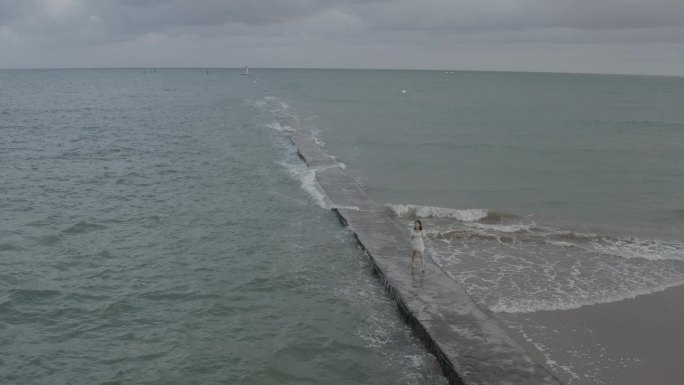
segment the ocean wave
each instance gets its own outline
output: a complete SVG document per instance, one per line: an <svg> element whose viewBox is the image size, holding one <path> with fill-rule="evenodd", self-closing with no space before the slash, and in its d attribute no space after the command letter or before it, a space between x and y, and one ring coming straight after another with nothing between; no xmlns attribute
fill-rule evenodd
<svg viewBox="0 0 684 385"><path fill-rule="evenodd" d="M301 188L305 190L319 207L326 208L330 208L329 200L316 179L316 175L315 171L310 169L304 162L284 161L278 163L283 166L284 166L290 176L291 176L300 182Z"/></svg>
<svg viewBox="0 0 684 385"><path fill-rule="evenodd" d="M597 234L583 233L570 231L568 232L561 232L541 233L539 236L548 244L563 247L580 247L587 251L610 256L628 259L643 259L652 261L663 260L673 260L684 261L684 243L672 242L655 239L627 238L615 237Z"/></svg>
<svg viewBox="0 0 684 385"><path fill-rule="evenodd" d="M684 261L684 244L657 240L651 240L634 238L626 239L613 239L601 238L592 243L592 247L603 254L621 257L629 259L640 258L653 261L660 260L675 260Z"/></svg>
<svg viewBox="0 0 684 385"><path fill-rule="evenodd" d="M465 222L471 222L481 220L487 218L491 211L484 209L456 209L428 206L397 204L387 204L385 207L389 214L394 217L423 218L445 218L454 219Z"/></svg>
<svg viewBox="0 0 684 385"><path fill-rule="evenodd" d="M567 310L589 305L616 302L660 291L684 284L684 243L652 239L629 238L554 229L547 227L528 225L512 226L488 225L477 222L451 223L445 228L438 228L429 234L432 241L428 243L429 253L448 274L461 283L476 301L494 312L519 313L553 310Z"/></svg>
<svg viewBox="0 0 684 385"><path fill-rule="evenodd" d="M319 129L312 129L310 132L313 140L317 145L321 147L325 147L325 143L322 139L322 131Z"/></svg>
<svg viewBox="0 0 684 385"><path fill-rule="evenodd" d="M684 261L684 244L654 239L622 238L603 235L570 231L555 231L535 226L531 224L490 224L474 222L472 223L465 223L459 228L438 229L429 233L432 237L451 240L466 239L479 239L483 241L505 241L518 244L543 244L560 248L577 247L587 252L603 256L617 257L627 259L643 259L652 261L663 260L669 260Z"/></svg>
<svg viewBox="0 0 684 385"><path fill-rule="evenodd" d="M346 170L347 166L344 162L338 160L338 158L334 156L330 155L331 158L336 161L340 168L344 170Z"/></svg>
<svg viewBox="0 0 684 385"><path fill-rule="evenodd" d="M335 161L335 163L331 164L323 165L321 166L311 167L311 170L317 173L319 173L327 170L333 168L339 168L344 170L346 166L343 163ZM334 161L334 159L332 156L331 159L332 157Z"/></svg>
<svg viewBox="0 0 684 385"><path fill-rule="evenodd" d="M618 292L601 297L585 298L580 297L576 298L557 298L553 300L544 300L532 299L523 301L519 300L507 302L503 301L497 305L490 306L489 310L496 313L528 313L540 311L569 310L576 309L581 307L602 304L618 302L625 300L633 299L638 296L647 295L663 291L684 284L684 281L675 281L670 283L649 287L636 288L622 292Z"/></svg>
<svg viewBox="0 0 684 385"><path fill-rule="evenodd" d="M519 223L515 224L499 224L477 223L468 224L468 227L473 228L484 230L488 230L505 233L516 233L527 232L531 229L532 225Z"/></svg>
<svg viewBox="0 0 684 385"><path fill-rule="evenodd" d="M284 132L292 132L294 131L291 127L287 126L282 126L277 122L274 122L266 124L266 128L267 127L274 130Z"/></svg>
<svg viewBox="0 0 684 385"><path fill-rule="evenodd" d="M63 231L63 233L72 235L86 233L91 231L98 230L106 229L106 227L98 224L87 222L82 220L68 228Z"/></svg>

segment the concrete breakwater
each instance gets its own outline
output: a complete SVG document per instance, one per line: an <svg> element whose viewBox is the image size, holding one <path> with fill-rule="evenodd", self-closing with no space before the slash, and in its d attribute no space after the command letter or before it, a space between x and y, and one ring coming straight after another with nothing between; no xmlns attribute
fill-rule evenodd
<svg viewBox="0 0 684 385"><path fill-rule="evenodd" d="M444 373L452 384L509 384L513 385L562 384L547 369L532 359L522 347L509 337L502 327L475 304L460 285L452 279L435 263L427 256L425 273L411 269L408 233L397 221L386 214L382 205L372 200L367 194L312 137L303 131L298 121L277 98L267 98L268 107L297 149L299 155L311 169L316 170L316 181L342 222L350 228L361 246L366 250L381 281L408 322L428 348L436 357Z"/></svg>

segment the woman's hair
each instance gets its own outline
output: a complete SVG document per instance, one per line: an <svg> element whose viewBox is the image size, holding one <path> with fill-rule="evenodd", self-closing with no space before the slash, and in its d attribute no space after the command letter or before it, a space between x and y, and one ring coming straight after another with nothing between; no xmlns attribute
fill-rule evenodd
<svg viewBox="0 0 684 385"><path fill-rule="evenodd" d="M419 226L419 230L423 231L421 230L423 230L421 221L420 220L416 220L414 223L414 231L415 229L415 224L416 222Z"/></svg>

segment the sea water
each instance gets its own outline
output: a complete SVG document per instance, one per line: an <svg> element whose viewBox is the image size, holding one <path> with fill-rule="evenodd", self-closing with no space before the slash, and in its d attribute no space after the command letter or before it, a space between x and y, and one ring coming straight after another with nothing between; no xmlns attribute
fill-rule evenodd
<svg viewBox="0 0 684 385"><path fill-rule="evenodd" d="M273 119L264 106L265 92L237 70L130 70L40 70L0 71L0 383L18 384L446 384L437 365L401 318L372 273L368 258L330 210L320 207L306 190L311 175L280 131L272 130Z"/></svg>
<svg viewBox="0 0 684 385"><path fill-rule="evenodd" d="M272 71L264 71L259 80L263 90L283 96L311 134L344 164L376 201L384 202L387 214L406 224L407 234L415 219L423 220L428 235L427 252L452 278L461 283L476 303L501 323L536 359L569 385L681 383L681 359L684 349L681 297L684 280L684 138L684 78L564 74L418 71Z"/></svg>
<svg viewBox="0 0 684 385"><path fill-rule="evenodd" d="M684 108L684 78L598 75L422 71L291 71L264 72L262 81L286 99L303 122L350 171L376 200L385 203L388 213L410 224L416 217L424 220L430 238L428 253L484 307L495 312L522 312L569 309L591 304L616 301L684 284Z"/></svg>
<svg viewBox="0 0 684 385"><path fill-rule="evenodd" d="M11 383L222 383L446 383L434 361L402 321L370 271L368 259L337 220L315 182L315 173L298 159L284 132L267 110L265 100L273 95L286 103L308 132L379 202L408 229L416 218L424 221L428 235L427 252L484 309L504 320L601 304L612 304L684 284L684 109L684 79L669 77L431 71L256 70L249 78L234 70L186 70L149 70L0 71L1 162L0 273L0 324L2 328L0 374ZM555 362L546 354L546 364L575 383L606 383L599 378L577 379L579 361ZM527 323L518 327L540 351L552 349L536 340ZM590 363L600 358L580 351Z"/></svg>

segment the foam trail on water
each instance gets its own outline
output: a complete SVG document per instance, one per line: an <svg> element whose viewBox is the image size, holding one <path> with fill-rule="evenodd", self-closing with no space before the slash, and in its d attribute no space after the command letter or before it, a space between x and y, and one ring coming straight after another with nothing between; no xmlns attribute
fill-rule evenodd
<svg viewBox="0 0 684 385"><path fill-rule="evenodd" d="M266 128L267 127L274 130L284 132L290 132L294 131L293 129L287 126L282 126L277 122L272 122L274 123L270 123L266 124Z"/></svg>
<svg viewBox="0 0 684 385"><path fill-rule="evenodd" d="M311 132L311 136L315 143L321 147L325 147L325 144L322 139L321 136L322 133L320 129L312 129Z"/></svg>
<svg viewBox="0 0 684 385"><path fill-rule="evenodd" d="M339 167L345 170L347 169L347 165L345 163L338 160L336 156L330 155L330 157L336 161L338 163Z"/></svg>
<svg viewBox="0 0 684 385"><path fill-rule="evenodd" d="M448 222L432 220L430 224L434 230L429 231L428 252L439 265L453 278L463 284L467 292L479 303L494 312L515 313L573 309L589 305L617 302L661 291L684 284L684 244L652 240L624 239L530 225L524 223L498 224L452 221Z"/></svg>
<svg viewBox="0 0 684 385"><path fill-rule="evenodd" d="M363 211L357 206L351 206L337 205L333 204L332 206L331 204L331 208L340 209L354 210L359 211Z"/></svg>
<svg viewBox="0 0 684 385"><path fill-rule="evenodd" d="M276 163L284 167L288 175L300 182L300 186L313 200L317 206L328 209L331 208L331 202L322 189L316 179L316 170L310 168L296 155L296 147L283 137L279 137L282 139L277 141L283 148L285 152L285 159ZM279 123L270 123L265 126L279 132L288 131L282 127Z"/></svg>
<svg viewBox="0 0 684 385"><path fill-rule="evenodd" d="M684 284L684 281L675 281L669 283L646 288L632 289L623 293L617 293L610 295L583 300L578 298L554 301L543 301L531 300L508 304L503 303L491 306L489 310L499 313L528 313L540 311L565 310L569 310L576 309L581 307L606 303L612 303L635 298L638 296L651 294Z"/></svg>
<svg viewBox="0 0 684 385"><path fill-rule="evenodd" d="M329 169L334 168L338 168L345 169L346 165L340 162L336 162L336 163L328 165L313 167L312 166L312 170L315 172L322 172Z"/></svg>
<svg viewBox="0 0 684 385"><path fill-rule="evenodd" d="M328 209L332 207L329 201L316 179L315 171L309 169L307 165L304 162L284 161L278 163L284 166L290 176L301 182L300 186L312 197L314 201L319 207Z"/></svg>
<svg viewBox="0 0 684 385"><path fill-rule="evenodd" d="M673 260L684 261L684 244L632 238L633 239L619 239L606 242L595 241L592 246L599 251L605 254L617 256L630 259L635 258L641 258L653 261L662 260Z"/></svg>
<svg viewBox="0 0 684 385"><path fill-rule="evenodd" d="M531 229L531 225L523 224L490 224L476 223L468 224L468 227L477 229L495 231L505 233L515 233L527 231Z"/></svg>

